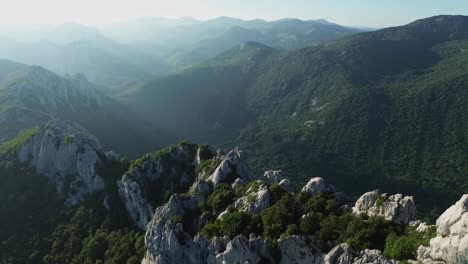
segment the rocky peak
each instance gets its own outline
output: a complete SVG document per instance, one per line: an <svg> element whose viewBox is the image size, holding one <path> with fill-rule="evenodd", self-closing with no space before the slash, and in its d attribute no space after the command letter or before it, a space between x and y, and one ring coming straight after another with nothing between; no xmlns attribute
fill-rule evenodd
<svg viewBox="0 0 468 264"><path fill-rule="evenodd" d="M227 155L221 157L221 162L219 166L215 170L212 175L208 176L208 181L212 182L215 187L219 184L230 179L233 181L238 178L239 178L247 182L252 179L248 165L244 161L242 157L242 152L237 148L228 153Z"/></svg>
<svg viewBox="0 0 468 264"><path fill-rule="evenodd" d="M13 104L18 107L26 107L41 111L55 116L65 109L75 112L80 108L84 107L97 106L101 106L101 98L94 86L86 80L78 77L74 78L62 78L51 72L40 67L35 66L31 66L17 76L14 80L10 82L7 88L13 95Z"/></svg>
<svg viewBox="0 0 468 264"><path fill-rule="evenodd" d="M378 190L368 192L361 196L356 202L352 210L354 215L365 214L369 216L379 216L383 217L387 220L394 222L396 224L407 224L416 219L417 211L414 200L414 197L410 196L404 196L401 194L397 194L390 196L386 194L380 194Z"/></svg>
<svg viewBox="0 0 468 264"><path fill-rule="evenodd" d="M434 261L441 260L445 263L452 264L459 263L468 264L468 194L465 194L457 203L446 210L436 221L437 232L437 236L430 241L429 247L420 246L418 249L418 259L424 262L434 263Z"/></svg>
<svg viewBox="0 0 468 264"><path fill-rule="evenodd" d="M50 182L55 185L58 192L66 197L66 204L70 206L77 205L87 194L104 189L104 179L96 172L96 166L101 162L100 157L104 156L103 150L97 139L87 133L83 129L62 123L51 122L40 129L38 133L27 140L20 148L18 155L20 161L27 164L33 168L37 173L48 177Z"/></svg>
<svg viewBox="0 0 468 264"><path fill-rule="evenodd" d="M200 158L200 150L197 145L186 143L181 143L158 152L154 154L148 154L133 163L129 171L123 175L121 179L117 182L119 194L125 205L127 210L135 224L140 228L145 230L154 213L153 208L159 204L167 193L187 191L195 178L195 170L199 163L195 162Z"/></svg>

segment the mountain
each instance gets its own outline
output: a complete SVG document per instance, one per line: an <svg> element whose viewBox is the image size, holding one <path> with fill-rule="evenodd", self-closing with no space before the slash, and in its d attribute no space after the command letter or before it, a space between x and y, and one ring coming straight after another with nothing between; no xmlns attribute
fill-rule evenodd
<svg viewBox="0 0 468 264"><path fill-rule="evenodd" d="M127 89L127 93L119 98L123 103L146 116L151 112L154 122L168 128L176 137L232 147L237 144L245 150L257 173L272 167L283 170L292 176L293 182L304 183L312 175L322 176L352 196L371 188L377 188L389 192L408 190L415 194L427 197L422 203L427 209L444 208L468 190L467 143L467 77L465 71L468 60L468 33L464 29L468 23L468 18L463 16L439 16L417 21L408 25L358 34L332 42L289 52L277 51L264 47L258 51L252 43L236 47L211 61L172 76L138 84ZM248 47L253 53L247 52L241 47Z"/></svg>
<svg viewBox="0 0 468 264"><path fill-rule="evenodd" d="M322 178L312 177L299 192L292 192L290 182L282 171L266 171L262 176L254 174L244 159L244 153L237 148L227 152L185 142L143 156L131 162L103 149L98 140L85 130L63 122L53 122L25 131L13 140L0 145L0 214L9 216L0 219L0 261L4 263L197 263L245 262L256 263L364 263L370 259L387 264L414 259L427 262L435 260L458 264L468 256L466 250L459 250L460 241L466 241L467 194L439 217L435 226L417 219L416 197L399 194L390 195L374 191L365 193L354 202Z"/></svg>
<svg viewBox="0 0 468 264"><path fill-rule="evenodd" d="M205 21L181 20L170 21L158 19L149 19L130 22L119 26L125 28L132 28L131 32L139 32L134 35L119 34L114 28L101 29L116 40L139 48L145 52L157 54L161 58L176 71L183 70L191 66L212 58L233 47L247 41L255 41L279 49L286 49L290 50L318 44L360 32L361 30L342 26L321 20L314 20L284 19L276 21L254 20L244 20L227 17L222 17ZM144 34L142 29L147 30Z"/></svg>
<svg viewBox="0 0 468 264"><path fill-rule="evenodd" d="M239 128L245 126L250 118L250 113L246 112L244 88L250 85L258 73L257 68L269 55L278 51L261 44L253 42L249 42L238 46L212 61L207 62L199 66L186 70L184 73L154 80L150 82L142 82L137 85L132 85L122 93L116 96L140 115L148 117L146 120L156 126L162 126L169 133L180 139L186 139L196 142L206 142L210 141L222 142L236 136Z"/></svg>
<svg viewBox="0 0 468 264"><path fill-rule="evenodd" d="M99 138L105 147L112 148L123 153L133 154L143 152L153 148L165 145L166 140L163 131L148 127L134 114L123 106L103 94L81 74L71 77L61 77L41 67L24 65L9 61L0 60L0 142L4 142L13 138L23 129L46 123L51 120L62 119L85 127ZM127 140L134 141L127 144Z"/></svg>
<svg viewBox="0 0 468 264"><path fill-rule="evenodd" d="M127 82L156 75L167 73L167 68L163 61L153 54L147 54L128 46L118 43L107 38L96 29L75 24L64 24L42 35L42 39L32 42L25 42L3 37L0 46L0 58L11 60L26 64L41 66L62 75L83 73L90 81L112 88Z"/></svg>

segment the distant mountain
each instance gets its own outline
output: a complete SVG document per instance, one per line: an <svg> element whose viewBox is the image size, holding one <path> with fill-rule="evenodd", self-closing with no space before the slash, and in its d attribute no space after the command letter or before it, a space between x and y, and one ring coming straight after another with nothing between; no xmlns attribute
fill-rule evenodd
<svg viewBox="0 0 468 264"><path fill-rule="evenodd" d="M148 53L153 53L163 58L168 65L172 66L173 70L182 70L205 60L210 59L235 46L247 41L255 41L275 48L291 50L318 44L363 31L361 30L342 26L323 20L314 20L284 19L271 22L259 19L250 21L227 17L222 17L205 21L185 20L178 20L170 21L158 19L150 20L141 20L120 25L124 29L123 32L139 32L134 35L122 33L119 28L105 28L101 30L117 40L133 45Z"/></svg>
<svg viewBox="0 0 468 264"><path fill-rule="evenodd" d="M4 142L16 136L20 130L46 123L51 120L62 119L86 128L98 137L105 146L123 153L134 154L146 151L153 146L162 147L167 140L159 130L155 131L146 126L139 118L120 104L107 97L96 89L83 75L63 78L43 68L35 66L28 66L0 59L0 142Z"/></svg>
<svg viewBox="0 0 468 264"><path fill-rule="evenodd" d="M468 192L467 174L468 144L468 102L466 69L468 64L468 16L439 16L417 21L405 26L358 34L329 43L290 52L280 52L259 44L250 43L234 48L209 62L170 77L142 83L129 89L120 98L126 105L147 116L151 113L154 122L170 129L174 135L202 142L242 146L251 157L251 163L259 172L272 167L285 170L297 182L305 181L312 175L322 176L352 195L374 187L390 192L397 189L428 197L421 203L429 208L442 208L455 200L460 194ZM359 180L359 187L353 183Z"/></svg>
<svg viewBox="0 0 468 264"><path fill-rule="evenodd" d="M152 76L166 73L168 69L164 62L155 55L146 53L108 39L96 29L74 24L65 24L44 34L40 40L33 42L23 42L12 39L2 39L0 46L0 59L7 59L31 65L41 66L62 75L82 73L91 81L109 87L119 86L124 83Z"/></svg>

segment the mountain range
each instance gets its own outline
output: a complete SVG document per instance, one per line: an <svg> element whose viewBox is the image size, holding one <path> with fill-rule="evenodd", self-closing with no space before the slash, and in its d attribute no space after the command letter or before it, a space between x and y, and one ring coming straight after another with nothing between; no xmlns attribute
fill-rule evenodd
<svg viewBox="0 0 468 264"><path fill-rule="evenodd" d="M126 83L153 76L159 76L185 69L213 57L237 44L247 41L263 41L268 45L285 49L294 49L317 44L362 31L322 21L283 20L271 22L263 21L246 21L226 17L207 21L188 20L184 23L179 20L150 19L134 21L99 29L72 23L67 23L55 28L37 30L33 27L29 32L35 32L36 38L24 39L24 29L16 33L0 28L0 58L43 67L62 75L82 73L91 81L114 90ZM124 32L132 32L131 36Z"/></svg>
<svg viewBox="0 0 468 264"><path fill-rule="evenodd" d="M252 163L261 171L274 164L302 183L312 175L325 176L349 193L353 193L358 187L349 184L359 179L364 179L363 190L372 186L390 190L406 190L417 193L431 193L433 200L428 198L427 202L441 201L442 197L455 196L467 192L467 112L466 75L468 34L465 29L468 19L462 16L440 16L414 22L405 26L358 34L321 45L288 52L273 49L255 42L248 42L234 48L211 60L178 74L132 85L115 98L144 116L152 115L149 121L164 127L179 138L228 146L239 145L254 157Z"/></svg>
<svg viewBox="0 0 468 264"><path fill-rule="evenodd" d="M0 44L0 56L19 61L0 59L0 215L7 216L0 218L0 263L236 263L398 263L464 263L467 258L468 170L468 16L435 16L402 26L369 31L340 26L324 20L307 21L288 19L270 22L259 20L246 21L226 17L205 21L186 18L176 20L146 19L98 29L69 23L53 30L41 29L29 39L6 40Z"/></svg>

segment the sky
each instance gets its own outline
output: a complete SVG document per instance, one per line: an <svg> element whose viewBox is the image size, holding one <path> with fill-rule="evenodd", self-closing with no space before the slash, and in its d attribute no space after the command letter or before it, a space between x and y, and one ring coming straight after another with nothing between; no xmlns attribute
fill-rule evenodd
<svg viewBox="0 0 468 264"><path fill-rule="evenodd" d="M325 19L339 24L351 26L383 27L407 24L417 19L442 14L457 14L468 15L468 0L171 0L167 1L157 0L0 0L0 24L38 24L57 25L67 22L72 22L90 25L103 25L121 22L143 17L161 17L174 18L189 16L204 20L224 16L251 19L259 18L269 20L285 18L316 19Z"/></svg>

